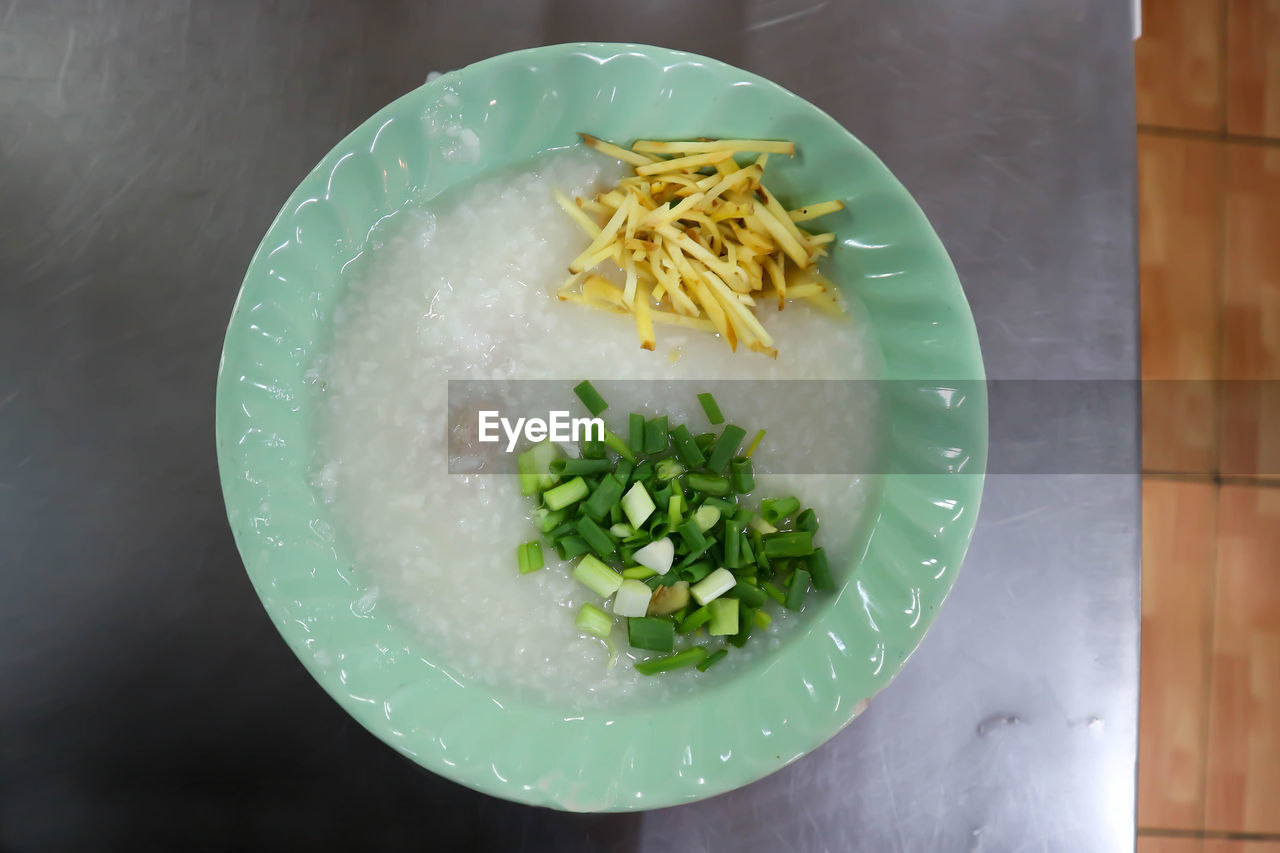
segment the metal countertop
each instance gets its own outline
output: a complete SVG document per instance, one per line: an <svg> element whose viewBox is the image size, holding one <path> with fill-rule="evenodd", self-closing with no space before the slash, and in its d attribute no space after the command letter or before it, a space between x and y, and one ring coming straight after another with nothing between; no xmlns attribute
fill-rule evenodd
<svg viewBox="0 0 1280 853"><path fill-rule="evenodd" d="M213 381L228 313L251 253L284 199L313 164L352 127L434 71L534 44L584 40L649 42L711 55L771 78L825 109L874 149L917 198L952 254L974 312L992 378L1134 379L1138 371L1131 9L1107 0L959 0L827 3L731 0L615 5L597 2L87 2L0 2L0 598L0 849L300 848L682 851L1132 850L1138 676L1139 508L1137 389L1112 426L1108 473L991 476L974 542L951 599L905 672L832 742L765 781L700 804L622 817L567 815L494 801L419 770L376 741L327 698L277 637L245 577L224 516L213 452ZM1035 433L1035 409L1015 405L991 415Z"/></svg>

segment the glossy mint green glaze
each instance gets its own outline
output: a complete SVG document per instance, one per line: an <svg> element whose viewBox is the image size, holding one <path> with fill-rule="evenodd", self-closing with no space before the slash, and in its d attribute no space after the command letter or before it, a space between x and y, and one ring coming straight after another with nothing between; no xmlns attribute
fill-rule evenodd
<svg viewBox="0 0 1280 853"><path fill-rule="evenodd" d="M802 153L778 175L777 191L786 199L846 199L850 209L823 222L843 241L833 252L834 277L863 301L883 351L887 378L983 379L975 325L949 258L916 203L872 153L823 112L767 80L712 60L649 46L574 43L502 55L448 74L402 97L368 120L331 151L290 197L251 262L230 321L217 386L217 450L229 519L251 580L281 635L320 684L369 730L420 765L466 785L511 800L577 811L646 809L708 797L759 779L827 741L888 683L919 643L952 585L973 532L985 467L988 413L982 383L968 383L964 393L901 393L888 404L890 472L875 503L865 547L839 593L762 664L698 693L640 711L608 706L591 711L496 701L487 690L426 656L407 626L354 609L366 579L336 548L325 509L308 479L314 417L303 382L339 294L339 269L361 250L378 218L479 174L576 141L578 129L616 140L705 136L796 139ZM442 131L450 121L474 130L474 139Z"/></svg>

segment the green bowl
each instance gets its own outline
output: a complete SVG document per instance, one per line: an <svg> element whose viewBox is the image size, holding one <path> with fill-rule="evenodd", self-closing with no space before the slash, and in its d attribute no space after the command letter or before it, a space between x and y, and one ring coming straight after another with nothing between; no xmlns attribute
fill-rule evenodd
<svg viewBox="0 0 1280 853"><path fill-rule="evenodd" d="M217 451L229 519L249 576L281 635L318 682L367 729L418 764L465 785L510 800L574 811L647 809L707 798L762 778L832 738L891 680L917 646L953 584L973 531L985 472L987 412L983 382L970 380L958 394L954 381L984 379L975 325L951 262L918 206L876 156L824 112L763 78L710 59L646 45L566 44L505 54L445 75L396 100L356 129L321 161L287 201L252 259L229 323L217 385ZM802 148L777 189L795 198L844 198L851 208L829 225L842 239L832 258L836 279L862 302L879 340L887 378L923 381L890 384L885 470L854 567L838 594L763 662L698 693L639 711L608 706L585 712L495 701L486 687L452 675L446 662L429 660L408 625L365 617L351 606L363 593L363 575L337 550L324 507L308 478L315 416L304 379L341 291L339 271L362 247L379 218L478 175L575 141L580 128L606 138L721 136L791 138ZM474 128L479 144L463 146L438 130L442 116Z"/></svg>

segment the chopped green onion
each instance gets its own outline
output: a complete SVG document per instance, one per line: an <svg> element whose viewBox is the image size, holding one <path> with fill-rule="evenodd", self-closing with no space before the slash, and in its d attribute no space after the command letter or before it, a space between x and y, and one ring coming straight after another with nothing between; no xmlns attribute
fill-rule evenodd
<svg viewBox="0 0 1280 853"><path fill-rule="evenodd" d="M729 480L721 476L694 472L685 475L685 484L692 490L705 494L720 496L729 494L730 490Z"/></svg>
<svg viewBox="0 0 1280 853"><path fill-rule="evenodd" d="M709 606L702 606L692 612L681 621L679 629L681 633L692 633L711 619L711 611Z"/></svg>
<svg viewBox="0 0 1280 853"><path fill-rule="evenodd" d="M665 537L668 533L670 526L667 519L660 516L652 516L648 530L650 536L656 540Z"/></svg>
<svg viewBox="0 0 1280 853"><path fill-rule="evenodd" d="M708 603L711 613L709 624L709 635L714 636L724 636L737 634L739 630L739 602L729 598L719 598Z"/></svg>
<svg viewBox="0 0 1280 853"><path fill-rule="evenodd" d="M602 639L609 637L612 630L612 620L604 611L589 603L584 603L577 613L575 620L575 627L586 633L591 634Z"/></svg>
<svg viewBox="0 0 1280 853"><path fill-rule="evenodd" d="M800 512L796 519L796 529L814 533L819 529L819 521L814 510L809 508Z"/></svg>
<svg viewBox="0 0 1280 853"><path fill-rule="evenodd" d="M621 523L623 518L621 508L618 503L614 503L609 510L609 521L610 525Z"/></svg>
<svg viewBox="0 0 1280 853"><path fill-rule="evenodd" d="M586 482L580 475L573 479L547 490L543 494L543 500L548 509L553 511L561 509L580 500L588 495L589 489Z"/></svg>
<svg viewBox="0 0 1280 853"><path fill-rule="evenodd" d="M602 521L622 496L623 488L614 477L603 477L584 506L585 514L596 521Z"/></svg>
<svg viewBox="0 0 1280 853"><path fill-rule="evenodd" d="M759 515L755 515L749 520L748 524L753 530L761 534L770 534L778 532L778 528L771 524Z"/></svg>
<svg viewBox="0 0 1280 853"><path fill-rule="evenodd" d="M833 590L835 585L830 570L828 561L823 548L816 548L812 554L807 557L807 565L815 589L824 590Z"/></svg>
<svg viewBox="0 0 1280 853"><path fill-rule="evenodd" d="M751 508L744 506L740 506L734 516L735 519L745 525L755 516L755 512Z"/></svg>
<svg viewBox="0 0 1280 853"><path fill-rule="evenodd" d="M658 574L667 574L674 560L674 545L668 537L655 540L635 551L632 557L636 562Z"/></svg>
<svg viewBox="0 0 1280 853"><path fill-rule="evenodd" d="M802 608L811 578L810 573L804 569L797 569L793 574L788 589L785 605L788 609L797 610Z"/></svg>
<svg viewBox="0 0 1280 853"><path fill-rule="evenodd" d="M616 538L625 540L635 534L636 530L630 525L623 523L615 523L609 529L609 533Z"/></svg>
<svg viewBox="0 0 1280 853"><path fill-rule="evenodd" d="M587 439L580 442L581 454L582 458L604 458L606 455L606 447L603 441L592 439Z"/></svg>
<svg viewBox="0 0 1280 853"><path fill-rule="evenodd" d="M634 579L642 581L659 574L652 569L642 565L622 569L621 576L625 579Z"/></svg>
<svg viewBox="0 0 1280 853"><path fill-rule="evenodd" d="M704 672L726 657L728 653L727 648L722 648L708 656L703 660L696 664L696 667L699 671Z"/></svg>
<svg viewBox="0 0 1280 853"><path fill-rule="evenodd" d="M699 393L698 399L711 424L716 425L720 424L724 422L724 418L712 393Z"/></svg>
<svg viewBox="0 0 1280 853"><path fill-rule="evenodd" d="M618 453L620 457L630 462L634 462L635 457L628 446L626 442L610 430L605 429L604 434L604 443Z"/></svg>
<svg viewBox="0 0 1280 853"><path fill-rule="evenodd" d="M677 455L685 467L690 469L699 467L705 463L706 459L685 425L680 424L670 431L670 435L674 442Z"/></svg>
<svg viewBox="0 0 1280 853"><path fill-rule="evenodd" d="M655 468L655 473L658 478L665 481L674 479L684 472L684 467L675 457L668 457L657 461Z"/></svg>
<svg viewBox="0 0 1280 853"><path fill-rule="evenodd" d="M574 392L593 416L597 416L607 409L608 405L588 380L584 380L573 388Z"/></svg>
<svg viewBox="0 0 1280 853"><path fill-rule="evenodd" d="M613 556L616 552L616 546L610 535L592 519L584 516L576 520L576 526L580 535L597 555L601 557Z"/></svg>
<svg viewBox="0 0 1280 853"><path fill-rule="evenodd" d="M633 463L625 459L620 459L613 473L613 477L624 487L628 484L634 467Z"/></svg>
<svg viewBox="0 0 1280 853"><path fill-rule="evenodd" d="M739 616L737 633L728 638L728 642L735 647L743 647L747 641L754 625L754 611L739 602L739 608L738 612Z"/></svg>
<svg viewBox="0 0 1280 853"><path fill-rule="evenodd" d="M773 534L764 538L765 555L770 558L806 556L813 553L812 534L807 531L792 531L790 532Z"/></svg>
<svg viewBox="0 0 1280 853"><path fill-rule="evenodd" d="M629 416L629 435L628 439L629 449L637 454L644 452L644 434L645 420L642 414L632 412Z"/></svg>
<svg viewBox="0 0 1280 853"><path fill-rule="evenodd" d="M733 491L740 494L751 492L755 486L753 467L749 459L742 457L737 457L730 462L730 480Z"/></svg>
<svg viewBox="0 0 1280 853"><path fill-rule="evenodd" d="M717 437L715 433L711 432L699 434L694 438L695 443L700 451L705 454L708 454Z"/></svg>
<svg viewBox="0 0 1280 853"><path fill-rule="evenodd" d="M763 537L760 531L753 529L750 534L751 545L757 566L762 571L770 571L770 561L764 551Z"/></svg>
<svg viewBox="0 0 1280 853"><path fill-rule="evenodd" d="M772 618L768 613L763 610L756 610L753 614L753 620L756 626L762 629L767 629L772 622Z"/></svg>
<svg viewBox="0 0 1280 853"><path fill-rule="evenodd" d="M665 579L660 575L655 575L645 579L644 582L651 591L656 591L659 587L663 585Z"/></svg>
<svg viewBox="0 0 1280 853"><path fill-rule="evenodd" d="M762 584L762 589L779 604L785 604L786 596L784 592L771 582L767 581Z"/></svg>
<svg viewBox="0 0 1280 853"><path fill-rule="evenodd" d="M621 507L631 525L638 528L645 522L654 511L656 506L642 483L636 481L621 499Z"/></svg>
<svg viewBox="0 0 1280 853"><path fill-rule="evenodd" d="M524 495L534 495L552 486L557 479L553 474L552 465L558 455L558 448L552 442L544 441L523 452L517 456L517 468L520 476L521 490Z"/></svg>
<svg viewBox="0 0 1280 853"><path fill-rule="evenodd" d="M730 519L725 522L724 549L724 563L731 568L738 568L741 562L741 539L742 527L739 522Z"/></svg>
<svg viewBox="0 0 1280 853"><path fill-rule="evenodd" d="M752 608L758 608L764 605L767 599L766 593L759 588L739 581L734 586L731 594Z"/></svg>
<svg viewBox="0 0 1280 853"><path fill-rule="evenodd" d="M567 536L559 539L556 543L556 547L559 555L562 560L569 560L589 553L591 549L588 543L580 537L576 536Z"/></svg>
<svg viewBox="0 0 1280 853"><path fill-rule="evenodd" d="M739 536L740 540L739 551L740 549L740 566L744 571L749 569L753 572L759 567L756 562L755 555L747 534L744 530Z"/></svg>
<svg viewBox="0 0 1280 853"><path fill-rule="evenodd" d="M721 517L720 510L713 506L709 506L704 504L693 513L692 520L704 533L712 529Z"/></svg>
<svg viewBox="0 0 1280 853"><path fill-rule="evenodd" d="M762 429L757 434L750 445L744 455L744 458L749 459L766 435L766 431Z"/></svg>
<svg viewBox="0 0 1280 853"><path fill-rule="evenodd" d="M739 509L736 503L729 499L710 496L705 498L704 505L713 507L720 511L722 517L729 519L733 517Z"/></svg>
<svg viewBox="0 0 1280 853"><path fill-rule="evenodd" d="M613 595L621 585L624 580L622 576L593 555L588 554L584 556L573 571L573 576L580 582L602 597L607 598Z"/></svg>
<svg viewBox="0 0 1280 853"><path fill-rule="evenodd" d="M692 583L700 581L708 575L716 567L711 562L704 560L696 560L681 568L678 572L681 578Z"/></svg>
<svg viewBox="0 0 1280 853"><path fill-rule="evenodd" d="M674 623L667 618L649 617L640 616L628 618L628 640L632 647L661 652L671 652L674 647Z"/></svg>
<svg viewBox="0 0 1280 853"><path fill-rule="evenodd" d="M614 465L609 459L562 458L553 460L550 464L550 470L554 473L566 476L573 476L600 473L613 470Z"/></svg>
<svg viewBox="0 0 1280 853"><path fill-rule="evenodd" d="M650 462L644 461L637 465L632 473L631 479L638 482L647 482L653 477L653 467Z"/></svg>
<svg viewBox="0 0 1280 853"><path fill-rule="evenodd" d="M706 604L722 596L736 585L737 581L731 572L723 568L717 568L704 578L691 586L690 593L699 604Z"/></svg>
<svg viewBox="0 0 1280 853"><path fill-rule="evenodd" d="M627 617L643 617L647 611L652 592L641 580L624 578L614 597L613 611L615 615Z"/></svg>
<svg viewBox="0 0 1280 853"><path fill-rule="evenodd" d="M519 573L523 575L542 569L545 564L540 544L536 541L517 545L517 556Z"/></svg>
<svg viewBox="0 0 1280 853"><path fill-rule="evenodd" d="M713 445L708 456L707 468L717 473L724 473L730 461L736 454L742 440L745 436L745 430L733 425L727 425Z"/></svg>
<svg viewBox="0 0 1280 853"><path fill-rule="evenodd" d="M695 646L674 654L658 658L654 658L635 663L635 669L643 675L652 675L696 664L700 665L708 657L706 651L700 646Z"/></svg>
<svg viewBox="0 0 1280 853"><path fill-rule="evenodd" d="M713 542L704 536L701 529L694 520L690 519L682 523L678 528L678 532L689 551L694 554L700 554L709 548Z"/></svg>
<svg viewBox="0 0 1280 853"><path fill-rule="evenodd" d="M761 514L764 520L771 524L775 524L796 512L801 507L799 502L794 496L775 499L767 499L761 502Z"/></svg>
<svg viewBox="0 0 1280 853"><path fill-rule="evenodd" d="M544 507L540 507L534 511L534 517L541 533L546 534L553 530L561 524L567 515L567 511L563 509L554 511L550 511Z"/></svg>
<svg viewBox="0 0 1280 853"><path fill-rule="evenodd" d="M678 493L672 493L668 500L668 511L669 525L677 529L683 520L682 512L684 497Z"/></svg>
<svg viewBox="0 0 1280 853"><path fill-rule="evenodd" d="M645 454L652 454L660 453L666 450L669 442L668 427L668 417L664 415L647 422L645 426Z"/></svg>

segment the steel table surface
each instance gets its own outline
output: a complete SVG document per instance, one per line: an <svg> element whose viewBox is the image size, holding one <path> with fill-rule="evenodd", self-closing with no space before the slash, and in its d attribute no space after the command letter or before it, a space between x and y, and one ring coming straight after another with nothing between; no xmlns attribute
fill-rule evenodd
<svg viewBox="0 0 1280 853"><path fill-rule="evenodd" d="M354 724L313 682L276 635L245 577L225 519L214 458L212 388L227 316L249 257L284 198L327 149L377 108L440 70L527 45L584 40L651 42L708 54L771 78L824 108L873 148L915 195L951 252L973 308L991 377L1133 380L1137 370L1133 81L1129 7L1105 0L906 0L899 3L712 0L621 5L581 0L434 2L190 2L0 0L0 689L0 849L276 848L761 851L1022 850L1117 851L1133 847L1139 605L1138 427L1135 401L1110 431L1115 472L991 476L973 546L950 601L903 674L831 743L760 783L702 803L638 815L569 815L491 800L416 768ZM1016 406L999 415L1035 433L1036 411Z"/></svg>

